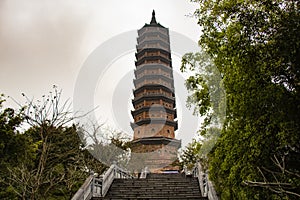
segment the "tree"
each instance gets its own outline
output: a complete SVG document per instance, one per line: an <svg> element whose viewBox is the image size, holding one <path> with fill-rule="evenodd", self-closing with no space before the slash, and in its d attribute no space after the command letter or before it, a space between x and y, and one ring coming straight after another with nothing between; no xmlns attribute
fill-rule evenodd
<svg viewBox="0 0 300 200"><path fill-rule="evenodd" d="M5 186L0 189L2 196L9 199L70 199L79 188L89 174L89 171L94 171L98 173L102 173L104 169L102 164L88 154L85 141L81 131L77 127L79 126L71 123L74 118L68 108L68 102L61 104L61 92L54 86L54 91L36 101L31 100L24 95L28 101L26 107L22 107L21 112L16 115L13 109L6 109L1 112L1 128L0 126L1 139L7 138L1 146L3 150L0 157L6 158L1 161L5 174L1 174L1 185ZM30 126L27 130L20 134L16 129L24 120ZM102 167L98 167L92 168L97 165Z"/></svg>
<svg viewBox="0 0 300 200"><path fill-rule="evenodd" d="M181 165L184 166L194 166L196 162L200 160L201 158L200 150L201 148L201 144L194 139L191 143L190 142L182 152L180 156L181 161Z"/></svg>
<svg viewBox="0 0 300 200"><path fill-rule="evenodd" d="M300 156L300 146L299 142L300 122L300 40L299 34L300 26L299 1L291 0L236 1L232 0L194 0L200 5L195 14L202 31L199 42L204 51L208 54L220 73L226 92L226 120L222 128L221 136L209 157L210 177L215 183L218 191L223 199L297 199L300 195L300 180L299 176ZM193 79L201 83L195 75ZM202 96L198 101L203 100Z"/></svg>
<svg viewBox="0 0 300 200"><path fill-rule="evenodd" d="M22 116L23 108L19 111L15 111L14 109L10 108L3 108L4 96L5 95L1 95L0 98L0 152L0 189L0 199L17 199L17 196L13 187L8 184L10 180L7 174L10 173L9 169L16 167L21 167L20 163L23 162L27 163L29 165L33 165L32 160L34 156L34 149L30 143L30 139L25 136L18 131L18 129L24 120ZM19 153L22 152L22 154Z"/></svg>
<svg viewBox="0 0 300 200"><path fill-rule="evenodd" d="M43 141L39 138L40 127L33 127L26 131L23 135L31 140L31 144L35 146L34 156L31 161L32 165L26 162L20 162L16 165L9 168L9 185L11 186L21 199L50 199L61 198L69 199L78 188L80 184L85 178L87 173L84 168L82 152L79 148L81 142L78 138L75 126L64 128L53 128L48 138L49 138L47 153L44 159L40 158L43 152L42 145Z"/></svg>
<svg viewBox="0 0 300 200"><path fill-rule="evenodd" d="M201 116L203 120L202 125L199 131L200 136L198 153L201 158L202 165L207 169L207 155L211 150L214 146L217 141L218 137L220 136L221 128L225 121L226 105L225 92L222 78L220 73L213 61L209 55L203 51L195 53L189 53L185 54L182 58L182 62L181 71L184 73L188 71L191 74L185 83L187 89L190 94L187 99L187 104L188 108L194 107L194 114ZM197 144L197 142L193 140L192 144ZM189 144L186 148L190 148Z"/></svg>
<svg viewBox="0 0 300 200"><path fill-rule="evenodd" d="M85 138L85 140L89 141L86 148L94 158L98 159L106 167L102 166L105 168L109 166L115 162L119 165L118 166L126 168L128 164L130 157L130 138L126 136L123 132L116 131L108 127L103 124L98 124L95 122L91 122L80 128Z"/></svg>

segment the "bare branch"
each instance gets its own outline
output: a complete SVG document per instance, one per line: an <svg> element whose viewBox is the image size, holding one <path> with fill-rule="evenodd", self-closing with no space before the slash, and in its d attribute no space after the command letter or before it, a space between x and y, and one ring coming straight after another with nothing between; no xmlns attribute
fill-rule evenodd
<svg viewBox="0 0 300 200"><path fill-rule="evenodd" d="M290 183L280 181L282 175L287 174L294 176L299 178L299 174L295 173L292 172L286 169L286 163L285 165L286 160L284 155L282 155L280 160L275 154L271 159L274 164L279 170L280 171L276 171L268 169L264 167L261 168L264 170L260 170L262 169L258 167L257 168L263 179L263 182L257 181L250 181L252 180L243 181L244 184L248 186L255 187L261 187L266 188L277 194L285 194L294 195L300 198L300 194L297 193L293 191L297 187ZM265 172L270 174L271 175L272 175L274 181L268 181L266 177Z"/></svg>

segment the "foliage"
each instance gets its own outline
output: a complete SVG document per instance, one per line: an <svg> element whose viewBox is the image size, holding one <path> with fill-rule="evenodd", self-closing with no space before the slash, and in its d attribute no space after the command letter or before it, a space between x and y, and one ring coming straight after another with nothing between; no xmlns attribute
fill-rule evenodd
<svg viewBox="0 0 300 200"><path fill-rule="evenodd" d="M107 127L105 127L105 124L98 124L95 122L91 122L84 127L80 127L82 132L85 137L85 139L89 141L86 148L91 154L105 165L109 166L113 163L117 163L121 167L125 168L127 166L130 159L130 142L128 137L122 132L118 132Z"/></svg>
<svg viewBox="0 0 300 200"><path fill-rule="evenodd" d="M184 73L188 71L191 74L185 83L186 87L190 94L187 99L187 104L188 108L194 107L194 114L199 115L203 118L202 125L199 131L200 136L201 136L199 141L193 140L186 148L181 156L184 161L183 163L187 164L183 156L187 158L188 154L190 158L196 156L197 160L201 160L202 165L206 171L207 167L207 156L208 154L214 146L220 134L222 125L225 119L226 102L225 99L225 92L221 75L217 68L208 54L202 51L195 53L188 53L183 56L181 70ZM197 156L192 154L197 153Z"/></svg>
<svg viewBox="0 0 300 200"><path fill-rule="evenodd" d="M181 163L182 167L184 166L194 166L196 162L200 160L201 158L200 150L201 148L201 143L197 142L195 139L185 147L186 148L182 150L180 157L181 160L180 165Z"/></svg>
<svg viewBox="0 0 300 200"><path fill-rule="evenodd" d="M187 105L190 109L194 105L194 114L197 115L204 116L205 117L202 129L203 130L209 125L212 126L220 127L220 125L224 123L225 111L225 92L221 75L217 68L208 54L202 51L195 53L187 53L182 57L182 61L181 70L183 73L189 71L190 73L193 72L186 81L185 84L187 89L190 94L187 99ZM205 133L203 131L202 134L204 137Z"/></svg>
<svg viewBox="0 0 300 200"><path fill-rule="evenodd" d="M221 135L210 156L210 177L215 183L218 191L223 199L296 199L300 197L300 177L299 173L300 159L300 115L300 39L299 35L300 29L300 6L299 1L293 0L252 0L248 1L242 0L193 0L200 5L195 13L202 32L199 43L206 53L210 54L211 60L218 70L222 78L222 82L226 91L226 120L222 128ZM194 76L192 80L192 92L200 89L204 91L191 102L203 108L199 113L203 114L214 106L209 104L206 90L200 77ZM199 62L193 58L187 63L184 57L183 64L195 63Z"/></svg>
<svg viewBox="0 0 300 200"><path fill-rule="evenodd" d="M32 101L24 95L28 101L26 105L18 112L10 108L2 109L3 98L1 95L0 104L0 158L0 167L1 171L0 176L0 199L70 199L79 188L88 175L90 170L100 173L102 173L106 166L99 162L89 154L85 147L87 145L77 125L72 124L73 117L68 109L68 103L60 104L61 92L55 86L53 91L47 96L42 96L43 100ZM21 132L24 128L23 124L27 124L30 128Z"/></svg>
<svg viewBox="0 0 300 200"><path fill-rule="evenodd" d="M4 95L0 95L0 138L1 136L0 145L0 188L2 188L0 191L0 199L16 199L16 196L14 192L12 187L7 186L6 184L9 180L7 174L9 174L9 168L11 168L17 164L21 162L25 162L31 165L32 163L31 161L34 156L30 144L30 140L26 137L18 132L17 128L22 124L23 120L21 113L24 110L17 112L10 108L3 108L3 104L5 100ZM19 153L22 152L22 154Z"/></svg>

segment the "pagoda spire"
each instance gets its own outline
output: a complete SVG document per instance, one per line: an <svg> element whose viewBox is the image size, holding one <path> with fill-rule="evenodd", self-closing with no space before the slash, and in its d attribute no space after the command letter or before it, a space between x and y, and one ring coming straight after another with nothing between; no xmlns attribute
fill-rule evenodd
<svg viewBox="0 0 300 200"><path fill-rule="evenodd" d="M153 10L152 14L152 18L150 24L157 24L155 16L155 10Z"/></svg>

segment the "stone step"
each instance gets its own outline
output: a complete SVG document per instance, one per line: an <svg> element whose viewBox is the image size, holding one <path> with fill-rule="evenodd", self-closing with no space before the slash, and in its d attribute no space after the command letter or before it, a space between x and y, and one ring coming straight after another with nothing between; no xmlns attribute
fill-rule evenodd
<svg viewBox="0 0 300 200"><path fill-rule="evenodd" d="M94 200L107 199L160 199L158 200L167 199L208 199L201 196L198 180L196 178L186 177L180 174L149 174L146 179L115 179L112 184L107 194L104 198L93 198Z"/></svg>
<svg viewBox="0 0 300 200"><path fill-rule="evenodd" d="M126 197L128 198L120 197L106 197L108 198L93 197L92 200L127 200L125 199L129 200L133 199L146 200L172 200L170 199L179 200L207 200L207 198L205 197L174 197L170 198L162 197L154 197L156 198L150 197Z"/></svg>

